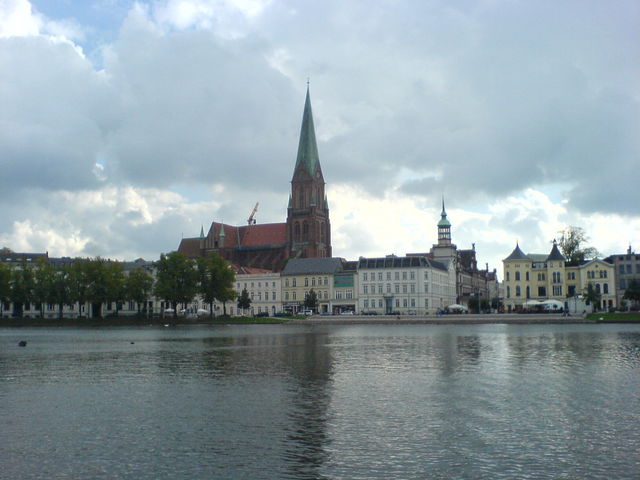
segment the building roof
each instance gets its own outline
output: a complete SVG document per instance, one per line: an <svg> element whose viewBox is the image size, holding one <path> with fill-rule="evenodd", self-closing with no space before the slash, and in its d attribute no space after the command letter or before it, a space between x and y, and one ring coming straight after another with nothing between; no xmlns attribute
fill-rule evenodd
<svg viewBox="0 0 640 480"><path fill-rule="evenodd" d="M547 261L566 261L565 257L561 254L557 245L557 242L554 240L552 249L546 260Z"/></svg>
<svg viewBox="0 0 640 480"><path fill-rule="evenodd" d="M306 97L302 122L297 158L294 172L298 170L298 167L302 164L311 177L315 175L316 168L319 168L319 158L316 139L309 90L308 87Z"/></svg>
<svg viewBox="0 0 640 480"><path fill-rule="evenodd" d="M520 248L518 244L517 244L515 248L511 254L506 258L505 257L504 261L515 260L531 260L527 256Z"/></svg>
<svg viewBox="0 0 640 480"><path fill-rule="evenodd" d="M431 259L425 256L414 256L416 255L402 257L398 257L394 255L375 258L368 258L360 257L358 265L358 269L372 269L395 268L430 267L444 270L448 270L443 263Z"/></svg>
<svg viewBox="0 0 640 480"><path fill-rule="evenodd" d="M331 274L343 271L343 267L344 259L340 258L323 258L299 258L289 259L281 275L317 274Z"/></svg>
<svg viewBox="0 0 640 480"><path fill-rule="evenodd" d="M243 266L235 264L232 264L231 267L237 275L260 274L270 274L274 273L273 271L266 269L250 267Z"/></svg>
<svg viewBox="0 0 640 480"><path fill-rule="evenodd" d="M286 243L286 223L272 223L270 224L257 224L238 227L241 232L240 238L241 242L240 246L244 246L277 245Z"/></svg>
<svg viewBox="0 0 640 480"><path fill-rule="evenodd" d="M200 247L201 239L196 237L192 238L183 238L180 243L178 248L178 252L189 257L196 257L201 255L201 251Z"/></svg>

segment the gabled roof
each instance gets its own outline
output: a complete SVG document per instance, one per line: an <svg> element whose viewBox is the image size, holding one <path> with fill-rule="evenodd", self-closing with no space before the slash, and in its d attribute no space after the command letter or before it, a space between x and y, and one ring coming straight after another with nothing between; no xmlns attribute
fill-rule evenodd
<svg viewBox="0 0 640 480"><path fill-rule="evenodd" d="M296 164L294 170L294 174L302 163L310 176L314 177L317 166L319 169L319 158L310 99L309 89L307 87L307 91L301 129Z"/></svg>
<svg viewBox="0 0 640 480"><path fill-rule="evenodd" d="M517 244L515 248L511 254L508 257L504 259L504 261L515 260L531 260L527 256L520 248L518 244Z"/></svg>
<svg viewBox="0 0 640 480"><path fill-rule="evenodd" d="M566 261L565 257L561 254L557 245L557 242L554 240L552 249L546 260L547 261Z"/></svg>
<svg viewBox="0 0 640 480"><path fill-rule="evenodd" d="M200 244L201 243L200 238L195 237L193 238L183 238L180 243L177 251L185 256L193 258L194 257L200 256L201 253Z"/></svg>
<svg viewBox="0 0 640 480"><path fill-rule="evenodd" d="M290 259L282 272L282 275L315 274L331 274L343 271L343 267L344 259L340 258L328 258L300 258Z"/></svg>

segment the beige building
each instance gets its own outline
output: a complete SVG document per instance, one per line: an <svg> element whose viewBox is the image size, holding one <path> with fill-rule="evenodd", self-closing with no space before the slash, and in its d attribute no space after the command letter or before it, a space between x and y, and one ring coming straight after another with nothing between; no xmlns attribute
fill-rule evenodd
<svg viewBox="0 0 640 480"><path fill-rule="evenodd" d="M617 306L615 292L615 269L612 264L598 259L587 261L579 265L568 265L555 240L549 255L539 254L525 254L517 244L511 255L503 260L505 293L504 302L507 311L554 307L580 313L584 310L590 311L591 307L584 304L584 295L591 284L593 289L601 295L600 301L595 305L595 310L606 310Z"/></svg>
<svg viewBox="0 0 640 480"><path fill-rule="evenodd" d="M282 299L284 311L295 313L305 310L304 303L306 297L312 289L316 294L318 301L318 306L313 313L333 313L334 299L341 301L354 299L354 287L340 287L340 299L335 299L336 293L334 285L334 275L344 272L345 259L339 258L299 258L297 259L290 259L281 274L282 280Z"/></svg>

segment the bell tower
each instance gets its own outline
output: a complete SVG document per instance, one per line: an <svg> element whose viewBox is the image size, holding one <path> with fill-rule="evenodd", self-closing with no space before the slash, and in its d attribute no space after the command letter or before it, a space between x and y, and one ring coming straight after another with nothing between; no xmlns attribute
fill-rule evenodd
<svg viewBox="0 0 640 480"><path fill-rule="evenodd" d="M289 200L287 220L287 236L289 251L289 257L296 258L331 257L331 233L327 198L325 192L325 184L320 164L316 139L308 85L307 90L302 122L297 158L291 182L291 190Z"/></svg>

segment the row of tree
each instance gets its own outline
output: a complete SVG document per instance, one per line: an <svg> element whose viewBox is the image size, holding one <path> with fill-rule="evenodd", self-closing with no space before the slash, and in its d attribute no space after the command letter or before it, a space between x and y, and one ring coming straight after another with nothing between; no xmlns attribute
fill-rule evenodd
<svg viewBox="0 0 640 480"><path fill-rule="evenodd" d="M43 258L34 264L23 263L13 269L0 262L0 314L5 303L12 303L14 316L22 316L26 305L35 304L41 316L44 316L44 305L49 304L57 305L58 315L62 317L65 305L90 303L92 317L102 317L102 304L114 302L116 316L123 301L134 301L137 305L139 314L142 308L147 312L147 304L152 295L171 304L175 316L178 304L191 302L198 294L210 307L210 311L213 315L213 302L222 301L226 314L226 302L235 299L236 295L233 285L236 276L227 261L215 254L193 260L177 252L166 254L162 254L155 264L156 274L155 279L148 271L141 267L125 273L122 263L99 258L91 259L76 259L68 265L58 267Z"/></svg>

